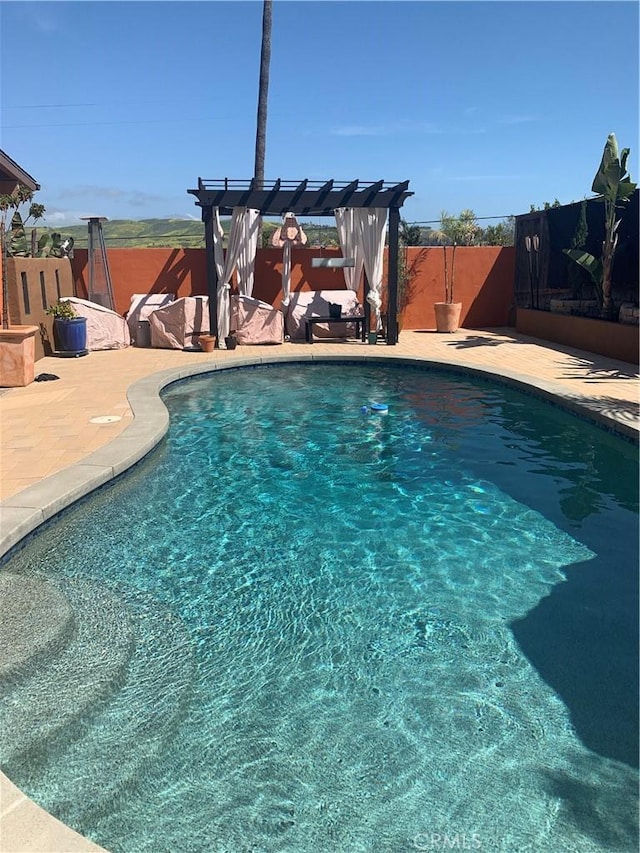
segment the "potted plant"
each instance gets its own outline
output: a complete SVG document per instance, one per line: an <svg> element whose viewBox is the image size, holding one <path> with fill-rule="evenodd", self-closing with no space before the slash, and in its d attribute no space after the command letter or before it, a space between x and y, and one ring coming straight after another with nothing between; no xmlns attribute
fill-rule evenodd
<svg viewBox="0 0 640 853"><path fill-rule="evenodd" d="M601 258L597 258L582 249L563 249L565 253L588 272L594 283L602 317L606 319L613 319L614 307L611 294L613 262L618 244L618 229L621 220L616 217L616 210L627 204L638 185L631 181L626 165L630 149L625 148L620 153L615 133L610 133L607 139L599 168L593 180L592 191L598 194L597 200L604 204L605 238L602 244Z"/></svg>
<svg viewBox="0 0 640 853"><path fill-rule="evenodd" d="M458 330L462 304L453 302L454 286L455 256L457 244L454 240L451 255L451 265L450 274L448 275L447 252L447 246L443 244L443 257L445 292L445 302L434 302L434 307L437 331L451 333Z"/></svg>
<svg viewBox="0 0 640 853"><path fill-rule="evenodd" d="M87 319L78 315L71 302L65 299L61 299L48 308L46 313L54 317L54 335L60 352L79 354L86 353L86 342L87 338L86 325Z"/></svg>
<svg viewBox="0 0 640 853"><path fill-rule="evenodd" d="M435 235L438 241L443 243L443 256L445 295L445 302L434 302L434 308L436 320L436 331L441 332L454 332L458 329L462 306L461 302L454 302L454 282L456 249L458 245L472 245L476 236L480 230L473 210L466 209L462 211L458 217L453 217L445 211L441 211L440 228ZM452 245L450 269L448 265L448 244Z"/></svg>

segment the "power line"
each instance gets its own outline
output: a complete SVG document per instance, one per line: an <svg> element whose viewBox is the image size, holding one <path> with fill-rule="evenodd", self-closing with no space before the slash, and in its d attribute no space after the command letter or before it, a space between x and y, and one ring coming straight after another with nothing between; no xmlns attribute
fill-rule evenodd
<svg viewBox="0 0 640 853"><path fill-rule="evenodd" d="M220 121L220 118L213 117L209 118L183 118L176 119L146 120L114 121L90 122L67 123L45 124L7 125L2 125L3 130L18 129L41 128L87 127L99 126L122 125L157 124L162 124L192 122L207 122Z"/></svg>
<svg viewBox="0 0 640 853"><path fill-rule="evenodd" d="M474 216L474 221L498 219L507 219L516 215L510 214L508 215L482 216ZM417 225L440 224L442 220L439 219L435 220L406 222L409 225ZM448 220L457 221L461 221L459 217L447 217Z"/></svg>
<svg viewBox="0 0 640 853"><path fill-rule="evenodd" d="M44 104L22 105L18 105L10 106L4 105L4 109L30 109L53 108L89 107L94 107L99 105L95 103L78 103L76 104Z"/></svg>

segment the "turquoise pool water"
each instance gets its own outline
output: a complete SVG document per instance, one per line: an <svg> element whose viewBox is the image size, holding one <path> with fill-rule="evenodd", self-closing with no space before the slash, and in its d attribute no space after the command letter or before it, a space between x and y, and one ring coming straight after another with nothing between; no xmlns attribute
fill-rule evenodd
<svg viewBox="0 0 640 853"><path fill-rule="evenodd" d="M468 378L410 368L305 364L239 370L177 383L163 394L171 415L171 433L150 459L59 518L3 563L3 573L44 579L69 601L76 622L48 659L5 687L0 722L3 771L46 808L114 853L272 853L398 853L415 850L466 849L587 853L637 850L637 485L637 448L529 396ZM390 405L385 416L360 411L372 401Z"/></svg>

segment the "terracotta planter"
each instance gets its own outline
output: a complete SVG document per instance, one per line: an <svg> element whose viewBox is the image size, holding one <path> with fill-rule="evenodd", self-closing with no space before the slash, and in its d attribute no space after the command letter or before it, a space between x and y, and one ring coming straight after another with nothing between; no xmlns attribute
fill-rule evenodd
<svg viewBox="0 0 640 853"><path fill-rule="evenodd" d="M21 387L27 385L34 381L35 349L35 335L39 330L38 326L20 325L0 330L0 387Z"/></svg>
<svg viewBox="0 0 640 853"><path fill-rule="evenodd" d="M451 333L456 331L459 327L459 323L462 305L461 303L449 303L442 302L434 304L435 315L436 319L436 331Z"/></svg>
<svg viewBox="0 0 640 853"><path fill-rule="evenodd" d="M198 341L203 352L210 353L214 352L216 339L215 336L209 335L203 335L198 338Z"/></svg>

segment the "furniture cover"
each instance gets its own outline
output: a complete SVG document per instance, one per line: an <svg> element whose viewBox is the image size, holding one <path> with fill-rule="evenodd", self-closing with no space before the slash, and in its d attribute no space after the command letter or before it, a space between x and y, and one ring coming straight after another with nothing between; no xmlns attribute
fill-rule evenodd
<svg viewBox="0 0 640 853"><path fill-rule="evenodd" d="M183 297L153 311L149 315L151 346L158 348L172 348L179 349L197 345L199 335L209 334L209 301L207 296L196 296L194 297Z"/></svg>
<svg viewBox="0 0 640 853"><path fill-rule="evenodd" d="M348 290L318 290L292 293L286 316L286 330L292 340L305 340L305 320L309 317L331 316L330 305L341 305L341 316L362 316L364 312L355 292ZM346 337L346 327L342 324L335 324L327 323L314 325L313 333L315 338L335 338ZM350 335L354 335L354 330L350 330Z"/></svg>
<svg viewBox="0 0 640 853"><path fill-rule="evenodd" d="M138 346L150 346L149 333L149 315L158 308L162 307L175 300L175 294L162 293L158 294L133 294L131 298L130 307L126 315L132 343Z"/></svg>
<svg viewBox="0 0 640 853"><path fill-rule="evenodd" d="M125 318L108 308L97 303L75 297L62 297L60 301L67 301L71 303L78 316L86 318L86 331L87 349L91 351L100 350L120 349L129 346L131 342L129 329Z"/></svg>
<svg viewBox="0 0 640 853"><path fill-rule="evenodd" d="M284 320L282 312L266 302L244 295L236 295L231 297L231 317L230 328L240 345L267 344L281 344L284 339Z"/></svg>

